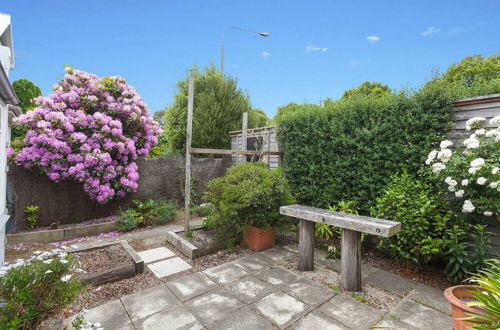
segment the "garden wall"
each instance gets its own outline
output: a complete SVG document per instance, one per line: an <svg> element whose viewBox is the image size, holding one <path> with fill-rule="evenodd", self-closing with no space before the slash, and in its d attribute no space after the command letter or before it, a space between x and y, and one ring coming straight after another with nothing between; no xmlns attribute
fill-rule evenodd
<svg viewBox="0 0 500 330"><path fill-rule="evenodd" d="M52 182L48 177L37 170L27 170L19 166L10 166L8 177L12 186L15 204L15 211L16 232L25 228L24 209L31 204L40 206L38 226L45 226L55 222L60 224L78 222L113 215L121 208L125 208L135 199L157 199L164 198L175 201L179 204L183 203L184 171L184 157L178 156L170 156L163 158L151 158L139 159L137 163L139 170L139 188L137 192L128 194L125 198L111 201L102 206L90 200L83 190L82 184L74 181L63 181L56 183ZM193 187L193 196L198 199L205 190L206 183L212 179L224 175L231 162L231 157L217 158L193 158L191 163Z"/></svg>

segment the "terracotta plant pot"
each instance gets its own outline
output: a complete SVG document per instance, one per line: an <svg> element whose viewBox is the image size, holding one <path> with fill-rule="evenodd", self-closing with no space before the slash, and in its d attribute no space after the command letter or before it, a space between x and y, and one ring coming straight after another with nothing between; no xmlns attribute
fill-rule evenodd
<svg viewBox="0 0 500 330"><path fill-rule="evenodd" d="M480 290L480 287L472 285L459 285L452 287L448 288L444 291L444 295L446 299L450 302L452 309L452 314L454 321L454 330L464 330L469 329L472 324L466 320L462 320L460 319L470 317L470 316L465 313L472 313L487 316L489 315L480 308L472 306L468 306L464 301L460 300L460 297L475 298L469 291Z"/></svg>
<svg viewBox="0 0 500 330"><path fill-rule="evenodd" d="M251 226L246 229L243 234L245 244L251 249L255 251L261 251L273 247L275 244L275 230L271 227L266 230L262 230L258 228Z"/></svg>

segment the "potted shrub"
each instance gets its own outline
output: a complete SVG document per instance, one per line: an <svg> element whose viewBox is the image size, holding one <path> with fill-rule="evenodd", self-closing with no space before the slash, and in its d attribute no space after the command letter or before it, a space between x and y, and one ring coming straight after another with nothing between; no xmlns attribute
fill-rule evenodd
<svg viewBox="0 0 500 330"><path fill-rule="evenodd" d="M449 288L445 290L444 294L446 298L450 303L452 307L452 313L454 320L454 326L456 330L469 329L496 329L500 328L500 260L491 260L487 262L488 268L479 272L480 273L471 280L479 285L460 285Z"/></svg>
<svg viewBox="0 0 500 330"><path fill-rule="evenodd" d="M208 183L205 199L212 204L212 211L205 221L204 225L215 230L216 238L225 241L228 247L236 245L243 237L247 245L253 250L260 251L274 246L275 229L281 225L284 218L279 213L279 206L292 204L294 200L290 192L289 186L280 169L270 170L262 163L241 163L228 170L226 175L215 179Z"/></svg>

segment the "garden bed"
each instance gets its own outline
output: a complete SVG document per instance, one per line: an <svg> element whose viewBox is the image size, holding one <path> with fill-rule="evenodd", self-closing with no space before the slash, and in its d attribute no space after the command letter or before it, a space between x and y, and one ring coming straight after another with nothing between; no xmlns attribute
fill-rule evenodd
<svg viewBox="0 0 500 330"><path fill-rule="evenodd" d="M225 242L217 242L214 238L214 231L200 227L194 227L192 230L190 235L186 235L184 229L174 230L167 233L167 241L179 249L185 255L190 259L194 259L214 253L225 248Z"/></svg>
<svg viewBox="0 0 500 330"><path fill-rule="evenodd" d="M71 252L77 258L80 277L82 281L95 286L106 283L115 281L134 276L144 271L144 262L128 244L126 241L119 241L117 242L96 244L87 248L81 249Z"/></svg>

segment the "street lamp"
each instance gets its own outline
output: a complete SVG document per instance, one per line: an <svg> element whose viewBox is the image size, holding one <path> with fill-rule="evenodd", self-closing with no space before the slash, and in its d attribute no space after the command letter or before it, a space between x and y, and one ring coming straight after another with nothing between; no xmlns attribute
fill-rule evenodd
<svg viewBox="0 0 500 330"><path fill-rule="evenodd" d="M233 30L237 30L239 31L252 33L257 34L263 37L268 37L269 35L269 33L265 32L261 32L245 29L237 27L230 27L227 29ZM221 73L224 74L224 40L225 30L222 35L221 54Z"/></svg>

